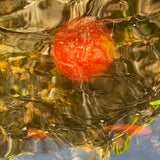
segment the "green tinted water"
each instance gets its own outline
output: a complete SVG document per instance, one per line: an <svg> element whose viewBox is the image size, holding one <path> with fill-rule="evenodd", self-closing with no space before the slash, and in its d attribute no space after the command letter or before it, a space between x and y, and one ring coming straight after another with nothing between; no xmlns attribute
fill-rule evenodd
<svg viewBox="0 0 160 160"><path fill-rule="evenodd" d="M158 133L159 119L159 106L160 56L159 33L160 35L159 22L159 10L160 2L153 0L142 0L136 1L131 0L121 1L97 0L85 1L81 0L77 1L53 0L30 0L26 1L12 0L3 0L0 5L4 6L0 10L0 116L0 158L8 158L23 154L37 154L35 140L34 144L28 137L28 130L34 128L46 131L49 139L51 140L46 142L49 149L42 149L42 152L46 154L46 160L48 154L55 151L55 146L51 145L50 141L55 141L58 145L56 152L57 159L63 159L68 160L76 158L79 152L75 149L83 149L91 152L90 159L125 159L130 160L140 158L142 160L147 158L143 156L146 150L150 150L149 154L151 157L147 160L157 159L159 155L159 137ZM57 27L66 20L75 18L80 16L91 16L95 17L104 23L107 27L111 29L116 51L116 56L109 69L102 75L87 83L74 82L66 78L57 70L52 59L51 52L52 41ZM134 133L126 133L109 130L99 132L103 127L121 124L131 124L143 126L149 126L152 130L152 134L137 136L133 136ZM68 149L65 155L72 153L67 159L61 152L64 145ZM75 150L71 152L72 146ZM132 155L139 155L137 158ZM98 153L92 153L93 150Z"/></svg>

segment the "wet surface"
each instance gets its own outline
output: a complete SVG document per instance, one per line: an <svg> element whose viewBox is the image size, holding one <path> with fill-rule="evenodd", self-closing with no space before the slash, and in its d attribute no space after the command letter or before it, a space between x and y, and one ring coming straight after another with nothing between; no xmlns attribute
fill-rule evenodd
<svg viewBox="0 0 160 160"><path fill-rule="evenodd" d="M111 1L105 0L94 0L88 1L78 0L29 0L25 1L13 0L4 0L0 2L0 10L0 54L0 158L14 160L25 159L31 159L60 160L86 160L97 160L101 159L110 160L157 160L159 156L160 146L159 124L160 86L160 51L159 38L160 32L159 19L160 15L159 10L160 2L153 0L122 0L124 1L116 0ZM73 19L81 16L94 18L100 21L111 31L116 54L108 69L104 73L94 77L88 82L79 82L73 81L63 76L55 66L52 56L52 44L56 30L61 24L67 20Z"/></svg>

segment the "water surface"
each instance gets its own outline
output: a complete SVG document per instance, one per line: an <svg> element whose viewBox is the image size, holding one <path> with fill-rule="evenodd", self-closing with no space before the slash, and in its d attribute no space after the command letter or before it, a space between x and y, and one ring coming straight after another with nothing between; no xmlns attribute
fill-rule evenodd
<svg viewBox="0 0 160 160"><path fill-rule="evenodd" d="M1 159L19 160L20 159L31 159L60 160L90 160L88 159L96 160L100 159L111 160L155 160L159 159L160 141L159 129L160 79L160 42L159 38L160 32L160 2L156 0L24 0L2 0L0 4L0 45L0 155ZM103 22L111 31L116 52L116 55L109 69L102 75L94 78L91 82L83 83L71 81L62 75L55 66L52 58L51 48L56 30L61 24L67 20L76 18L82 16L91 16ZM138 133L128 133L111 129L100 131L104 127L113 125L116 126L122 124L129 124L147 127L153 132L148 132L138 135ZM30 139L28 136L28 130L34 128L39 129L47 133L46 139Z"/></svg>

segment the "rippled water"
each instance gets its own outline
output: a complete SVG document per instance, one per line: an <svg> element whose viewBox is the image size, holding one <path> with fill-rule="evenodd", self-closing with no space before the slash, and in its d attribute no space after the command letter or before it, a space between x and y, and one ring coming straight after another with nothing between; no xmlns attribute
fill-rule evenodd
<svg viewBox="0 0 160 160"><path fill-rule="evenodd" d="M98 159L113 160L158 160L160 147L159 123L160 73L160 2L157 0L1 0L0 5L0 111L0 158L15 160L22 159L29 159L62 160ZM91 16L103 22L112 32L116 55L108 71L93 81L84 83L71 81L62 75L56 68L52 59L51 52L52 42L57 28L65 21L69 19L73 19L82 16ZM121 124L130 124L142 126L149 126L153 132L146 135L140 135L124 131L106 130L102 131L101 129L107 126L115 126ZM44 138L40 139L28 138L29 129L38 128L48 134Z"/></svg>

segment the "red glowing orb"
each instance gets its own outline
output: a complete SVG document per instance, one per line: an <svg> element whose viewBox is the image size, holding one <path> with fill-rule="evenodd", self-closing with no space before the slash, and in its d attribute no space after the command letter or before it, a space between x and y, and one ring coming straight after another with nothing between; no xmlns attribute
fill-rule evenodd
<svg viewBox="0 0 160 160"><path fill-rule="evenodd" d="M112 61L112 58L114 54L114 45L111 37L111 33L105 25L99 21L97 21L93 18L89 17L79 18L67 21L58 28L54 38L53 43L52 54L54 62L56 66L63 75L72 80L77 81L83 81L81 82L90 81L94 77L99 75L103 72L107 70L109 66Z"/></svg>

